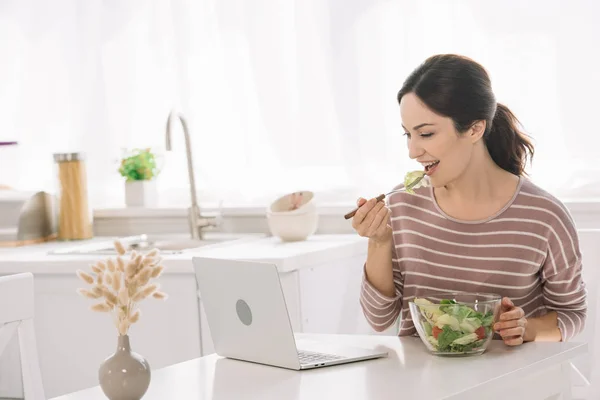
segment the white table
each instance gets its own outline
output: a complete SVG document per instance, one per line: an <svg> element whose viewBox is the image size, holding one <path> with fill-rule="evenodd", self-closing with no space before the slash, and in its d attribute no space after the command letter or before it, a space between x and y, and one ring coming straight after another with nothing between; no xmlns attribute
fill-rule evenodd
<svg viewBox="0 0 600 400"><path fill-rule="evenodd" d="M367 399L415 399L422 400L437 399L478 400L494 398L531 400L553 398L570 399L569 395L560 393L569 387L564 369L569 360L585 352L588 345L579 343L529 343L516 348L508 348L501 342L495 340L484 355L472 357L448 358L429 355L419 338L371 335L305 335L296 335L300 339L317 339L372 348L386 348L390 355L386 358L304 371L295 371L222 358L214 354L161 369L153 372L151 384L143 400L259 399L264 400ZM53 400L101 400L106 398L98 386L90 389L59 397Z"/></svg>

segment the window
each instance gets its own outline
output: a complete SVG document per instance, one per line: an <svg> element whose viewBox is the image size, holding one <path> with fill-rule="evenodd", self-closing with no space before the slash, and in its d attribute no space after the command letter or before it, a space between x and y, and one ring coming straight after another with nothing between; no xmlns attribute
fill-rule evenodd
<svg viewBox="0 0 600 400"><path fill-rule="evenodd" d="M321 203L353 202L356 197L380 194L400 182L405 172L417 166L407 158L396 95L406 75L429 55L446 52L461 53L479 61L489 70L498 100L512 109L534 139L537 151L530 177L562 198L600 198L595 123L600 64L600 27L593 18L600 13L600 4L591 0L530 2L429 1L316 0L271 2L224 0L125 2L61 4L8 0L0 14L0 108L2 112L1 140L19 140L18 148L0 148L0 182L25 189L52 188L55 182L52 152L77 151L86 152L90 194L94 207L118 207L124 203L124 187L116 168L122 148L152 147L160 151L165 165L159 179L161 206L186 206L190 200L182 129L175 129L174 152L164 154L165 126L170 109L180 110L189 121L200 203L222 202L226 205L262 205L281 193L294 190L315 190Z"/></svg>

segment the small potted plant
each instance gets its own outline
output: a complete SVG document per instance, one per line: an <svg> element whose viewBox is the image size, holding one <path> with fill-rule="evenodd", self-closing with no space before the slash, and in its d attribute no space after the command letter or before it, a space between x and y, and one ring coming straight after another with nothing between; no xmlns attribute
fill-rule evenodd
<svg viewBox="0 0 600 400"><path fill-rule="evenodd" d="M135 149L125 154L122 158L120 163L119 172L125 179L125 189L126 205L129 207L144 207L155 206L157 202L157 197L156 178L159 173L159 169L157 165L156 155L148 148L144 149Z"/></svg>

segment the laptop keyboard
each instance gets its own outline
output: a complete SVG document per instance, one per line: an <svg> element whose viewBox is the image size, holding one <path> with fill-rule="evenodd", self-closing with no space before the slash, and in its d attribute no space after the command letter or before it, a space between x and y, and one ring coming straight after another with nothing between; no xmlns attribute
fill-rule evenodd
<svg viewBox="0 0 600 400"><path fill-rule="evenodd" d="M331 354L322 353L299 350L298 352L299 360L301 364L312 364L321 363L338 360L345 358L343 357Z"/></svg>

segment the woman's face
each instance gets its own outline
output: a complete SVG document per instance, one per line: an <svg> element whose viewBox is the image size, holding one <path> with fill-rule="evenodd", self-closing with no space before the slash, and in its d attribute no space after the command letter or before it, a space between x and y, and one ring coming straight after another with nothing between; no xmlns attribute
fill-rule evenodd
<svg viewBox="0 0 600 400"><path fill-rule="evenodd" d="M408 93L402 97L400 104L401 120L406 135L410 158L415 159L422 164L430 180L433 187L443 187L454 181L464 173L472 159L474 144L482 137L485 121L476 124L466 132L462 134L457 133L451 118L438 115L431 110L413 93Z"/></svg>

